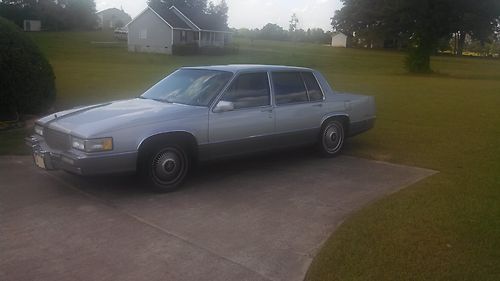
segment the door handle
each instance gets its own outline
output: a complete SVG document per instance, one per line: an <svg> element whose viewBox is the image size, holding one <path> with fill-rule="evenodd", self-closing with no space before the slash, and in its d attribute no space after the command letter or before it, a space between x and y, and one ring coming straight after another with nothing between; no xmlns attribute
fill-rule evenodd
<svg viewBox="0 0 500 281"><path fill-rule="evenodd" d="M265 112L272 113L273 111L273 109L262 109L261 112Z"/></svg>
<svg viewBox="0 0 500 281"><path fill-rule="evenodd" d="M321 107L324 105L321 103L319 104L314 104L313 107Z"/></svg>

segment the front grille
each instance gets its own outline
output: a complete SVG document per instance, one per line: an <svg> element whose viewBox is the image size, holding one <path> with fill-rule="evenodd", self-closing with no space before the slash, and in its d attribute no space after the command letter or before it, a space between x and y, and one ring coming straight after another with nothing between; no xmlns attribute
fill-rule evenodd
<svg viewBox="0 0 500 281"><path fill-rule="evenodd" d="M47 128L45 128L44 131L44 137L46 142L48 146L54 149L61 150L67 150L71 147L70 140L70 136L67 134L62 132Z"/></svg>

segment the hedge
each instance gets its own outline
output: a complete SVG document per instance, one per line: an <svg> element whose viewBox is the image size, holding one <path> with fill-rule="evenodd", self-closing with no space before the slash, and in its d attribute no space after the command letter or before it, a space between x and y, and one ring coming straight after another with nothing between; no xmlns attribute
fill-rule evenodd
<svg viewBox="0 0 500 281"><path fill-rule="evenodd" d="M34 42L18 27L13 23L5 19L0 17L0 120L8 120L17 116L27 114L37 114L48 110L53 103L56 95L55 84L55 76L51 66Z"/></svg>

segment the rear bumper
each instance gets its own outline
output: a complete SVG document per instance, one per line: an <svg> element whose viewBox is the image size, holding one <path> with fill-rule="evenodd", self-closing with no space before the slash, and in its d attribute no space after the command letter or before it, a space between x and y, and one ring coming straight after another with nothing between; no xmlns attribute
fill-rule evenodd
<svg viewBox="0 0 500 281"><path fill-rule="evenodd" d="M136 171L137 152L125 153L103 154L93 155L73 153L69 151L55 151L51 149L44 143L43 139L36 136L25 138L25 144L32 148L33 156L36 161L43 161L43 163L38 163L38 167L42 166L47 170L64 170L75 174L84 175L94 175L118 173L132 172Z"/></svg>
<svg viewBox="0 0 500 281"><path fill-rule="evenodd" d="M362 133L367 131L373 128L375 125L376 118L372 118L370 119L365 120L358 122L354 122L350 124L348 133L349 137L355 136Z"/></svg>

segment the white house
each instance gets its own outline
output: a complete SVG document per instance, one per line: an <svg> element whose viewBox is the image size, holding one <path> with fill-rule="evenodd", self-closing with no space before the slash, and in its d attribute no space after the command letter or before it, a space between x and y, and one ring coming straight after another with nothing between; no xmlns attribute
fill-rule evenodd
<svg viewBox="0 0 500 281"><path fill-rule="evenodd" d="M24 31L41 31L41 21L39 20L24 20L23 23L23 27Z"/></svg>
<svg viewBox="0 0 500 281"><path fill-rule="evenodd" d="M231 32L225 28L218 26L213 19L201 15L190 18L174 6L167 10L155 10L149 6L129 23L127 24L128 32L128 50L132 52L146 52L172 54L172 45L179 44L196 44L200 47L209 46L217 46L221 47L227 44L230 40Z"/></svg>
<svg viewBox="0 0 500 281"><path fill-rule="evenodd" d="M133 19L127 13L122 10L115 8L108 8L110 9L103 10L96 13L98 21L98 28L103 29L114 29L123 27Z"/></svg>
<svg viewBox="0 0 500 281"><path fill-rule="evenodd" d="M347 46L347 35L346 35L342 33L338 33L338 34L332 36L332 41L331 46L334 47L341 47L346 48Z"/></svg>

